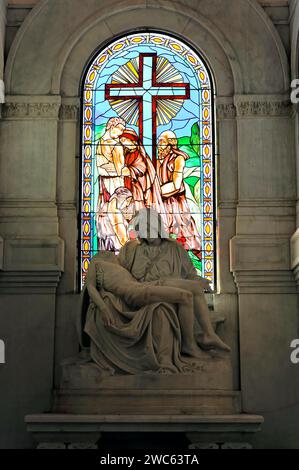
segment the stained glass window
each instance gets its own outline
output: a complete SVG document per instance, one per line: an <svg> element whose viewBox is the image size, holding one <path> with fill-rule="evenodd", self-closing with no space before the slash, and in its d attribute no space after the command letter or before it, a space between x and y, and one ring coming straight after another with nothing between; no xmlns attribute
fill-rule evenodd
<svg viewBox="0 0 299 470"><path fill-rule="evenodd" d="M199 274L208 279L215 287L215 257L214 142L214 95L212 79L204 60L190 46L171 36L154 32L128 34L113 42L96 54L86 72L83 84L82 181L81 248L81 285L82 287L91 258L100 250L118 251L129 238L135 238L130 223L136 211L143 207L153 207L162 214L163 221L169 234L184 246Z"/></svg>

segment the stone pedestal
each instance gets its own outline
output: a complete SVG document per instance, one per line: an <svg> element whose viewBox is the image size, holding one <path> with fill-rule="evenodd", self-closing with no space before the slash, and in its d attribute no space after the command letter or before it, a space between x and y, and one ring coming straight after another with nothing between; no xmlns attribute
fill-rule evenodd
<svg viewBox="0 0 299 470"><path fill-rule="evenodd" d="M88 361L88 349L77 359L65 361L62 367L61 387L55 392L52 413L26 416L27 431L32 434L40 449L72 449L79 448L90 449L95 448L103 433L127 434L125 445L134 446L134 433L138 433L144 446L152 445L151 438L144 434L144 440L140 433L162 433L160 448L163 448L163 435L167 439L172 432L182 438L182 448L186 443L186 436L191 449L208 448L227 448L221 446L249 446L250 436L259 430L263 421L262 417L241 414L241 393L233 390L233 377L230 356L208 357L202 362L202 370L195 374L182 374L160 375L156 374L122 375L111 376L104 373L93 363ZM113 437L104 438L112 443Z"/></svg>
<svg viewBox="0 0 299 470"><path fill-rule="evenodd" d="M231 362L229 357L210 358L207 353L207 359L202 363L201 370L195 374L184 374L162 375L151 374L129 375L118 375L112 376L106 375L92 362L79 364L75 362L65 363L62 368L62 374L61 387L55 392L53 409L53 413L90 414L124 414L143 415L146 409L148 414L189 414L224 414L239 413L241 409L240 402L240 394L233 391Z"/></svg>
<svg viewBox="0 0 299 470"><path fill-rule="evenodd" d="M26 416L27 431L32 434L40 449L86 448L96 448L97 444L103 433L132 433L136 432L151 433L163 432L168 433L184 433L190 442L189 449L212 448L242 448L249 447L252 435L260 430L263 420L262 416L248 415L225 415L221 416L181 415L174 416L170 415L127 415L123 414L115 415L86 415L43 414Z"/></svg>

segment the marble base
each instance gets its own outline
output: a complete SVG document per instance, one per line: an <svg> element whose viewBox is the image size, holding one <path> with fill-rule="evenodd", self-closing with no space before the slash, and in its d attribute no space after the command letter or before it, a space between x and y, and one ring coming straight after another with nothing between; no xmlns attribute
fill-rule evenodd
<svg viewBox="0 0 299 470"><path fill-rule="evenodd" d="M146 410L148 414L173 415L178 415L182 414L187 415L199 414L206 415L213 414L218 415L240 413L241 409L240 396L239 392L221 391L205 391L192 389L176 390L171 389L155 390L110 390L97 391L83 390L74 391L64 390L60 390L55 393L53 412L56 413L89 414L118 414L138 415L142 416Z"/></svg>
<svg viewBox="0 0 299 470"><path fill-rule="evenodd" d="M88 352L85 359L81 359L81 363L77 359L64 361L62 365L62 372L60 384L60 389L65 390L75 390L124 389L134 389L138 390L153 389L180 389L213 390L233 390L233 381L231 360L229 355L225 355L217 357L211 357L207 354L200 366L200 370L196 373L172 374L167 375L161 374L141 373L137 375L123 374L119 374L111 375L103 371L94 363L89 361L88 356Z"/></svg>
<svg viewBox="0 0 299 470"><path fill-rule="evenodd" d="M88 354L84 361L81 357L82 362L67 360L62 366L62 375L60 388L55 391L52 412L57 413L84 414L133 414L142 415L146 409L148 414L161 414L165 415L194 414L224 414L241 413L240 394L233 391L233 381L230 357L209 358L203 361L201 370L195 374L172 374L168 375L158 374L122 375L107 375L91 362L87 362Z"/></svg>

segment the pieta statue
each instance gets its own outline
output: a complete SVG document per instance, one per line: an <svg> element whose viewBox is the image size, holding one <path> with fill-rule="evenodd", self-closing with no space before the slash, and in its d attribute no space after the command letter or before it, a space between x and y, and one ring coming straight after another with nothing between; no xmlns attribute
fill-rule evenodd
<svg viewBox="0 0 299 470"><path fill-rule="evenodd" d="M100 251L91 261L83 294L83 305L81 321L83 332L82 341L89 345L91 358L101 369L109 374L171 373L181 373L195 371L209 355L220 351L225 355L231 350L214 331L205 295L209 285L205 279L199 277L186 251L181 244L167 236L161 216L154 209L141 209L134 220L137 239L127 242L121 249L117 256L111 252Z"/></svg>

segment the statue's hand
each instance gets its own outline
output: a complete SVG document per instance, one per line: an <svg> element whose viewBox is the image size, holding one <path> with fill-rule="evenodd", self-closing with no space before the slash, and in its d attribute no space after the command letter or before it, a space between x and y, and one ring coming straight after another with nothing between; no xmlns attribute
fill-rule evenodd
<svg viewBox="0 0 299 470"><path fill-rule="evenodd" d="M210 281L204 278L201 278L200 281L201 281L201 285L204 291L207 292L212 292L211 285L210 286Z"/></svg>

